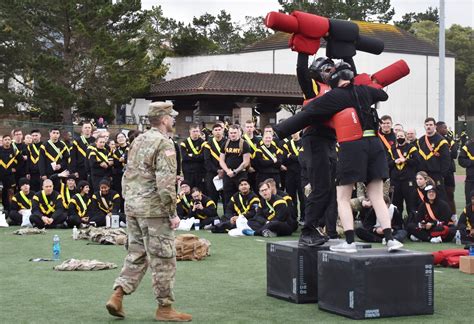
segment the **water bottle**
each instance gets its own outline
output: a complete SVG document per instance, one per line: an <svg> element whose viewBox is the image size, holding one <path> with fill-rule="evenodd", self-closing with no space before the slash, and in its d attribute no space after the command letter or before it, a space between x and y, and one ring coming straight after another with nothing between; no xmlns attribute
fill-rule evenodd
<svg viewBox="0 0 474 324"><path fill-rule="evenodd" d="M110 228L111 226L111 216L112 215L108 214L106 216L106 228Z"/></svg>
<svg viewBox="0 0 474 324"><path fill-rule="evenodd" d="M455 241L456 245L460 245L462 244L461 241L461 235L459 230L457 230L455 236Z"/></svg>
<svg viewBox="0 0 474 324"><path fill-rule="evenodd" d="M53 259L54 261L58 261L60 258L61 247L60 246L60 239L58 235L56 233L53 238Z"/></svg>
<svg viewBox="0 0 474 324"><path fill-rule="evenodd" d="M78 238L78 230L76 226L73 227L72 236L73 240L77 240Z"/></svg>
<svg viewBox="0 0 474 324"><path fill-rule="evenodd" d="M474 258L474 244L471 244L469 247L469 256L473 256Z"/></svg>

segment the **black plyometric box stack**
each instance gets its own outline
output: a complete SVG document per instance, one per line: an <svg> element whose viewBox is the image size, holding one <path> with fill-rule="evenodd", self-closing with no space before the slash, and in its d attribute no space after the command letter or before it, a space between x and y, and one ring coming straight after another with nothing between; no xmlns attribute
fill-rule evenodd
<svg viewBox="0 0 474 324"><path fill-rule="evenodd" d="M385 249L368 249L349 254L327 251L318 252L318 286L319 308L325 310L355 319L430 314L434 313L433 255L426 253L403 250L390 253Z"/></svg>
<svg viewBox="0 0 474 324"><path fill-rule="evenodd" d="M318 260L318 251L328 250L331 245L340 243L340 240L331 240L323 245L312 247L298 247L298 241L284 241L267 243L267 295L297 303L316 303L318 300L317 276ZM367 243L356 243L359 249L371 248L371 244Z"/></svg>

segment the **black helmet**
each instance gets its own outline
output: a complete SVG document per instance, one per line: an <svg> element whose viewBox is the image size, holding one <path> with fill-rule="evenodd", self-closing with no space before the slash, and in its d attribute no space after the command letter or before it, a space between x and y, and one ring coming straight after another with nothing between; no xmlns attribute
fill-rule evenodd
<svg viewBox="0 0 474 324"><path fill-rule="evenodd" d="M309 68L310 73L311 77L312 78L319 82L326 83L327 85L328 77L330 72L333 68L334 67L334 63L332 59L325 57L319 57L313 61Z"/></svg>
<svg viewBox="0 0 474 324"><path fill-rule="evenodd" d="M346 62L342 61L341 61L334 66L334 70L330 73L328 81L328 84L332 87L330 88L335 88L338 86L339 80L343 80L352 81L354 77L354 73L350 64Z"/></svg>

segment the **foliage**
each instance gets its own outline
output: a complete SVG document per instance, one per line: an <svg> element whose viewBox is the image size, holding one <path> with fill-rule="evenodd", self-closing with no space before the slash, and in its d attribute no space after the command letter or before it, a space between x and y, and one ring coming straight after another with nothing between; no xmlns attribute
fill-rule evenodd
<svg viewBox="0 0 474 324"><path fill-rule="evenodd" d="M474 106L474 33L472 27L465 27L458 25L453 25L445 32L446 49L456 55L455 74L455 95L456 115L473 115L472 107ZM439 28L434 21L420 21L413 24L410 30L419 38L432 43L436 46L438 43Z"/></svg>
<svg viewBox="0 0 474 324"><path fill-rule="evenodd" d="M192 23L185 24L177 21L171 18L163 18L160 6L152 8L153 27L155 31L159 31L163 41L168 46L169 54L179 56L186 56L229 53L237 52L249 45L270 35L270 31L263 25L263 17L246 17L246 21L243 25L233 22L230 14L223 10L216 16L206 13L198 17L194 17Z"/></svg>
<svg viewBox="0 0 474 324"><path fill-rule="evenodd" d="M425 12L419 13L412 12L404 14L401 21L395 21L394 24L398 27L403 29L409 31L414 23L417 23L423 21L431 21L439 25L439 19L438 8L429 7Z"/></svg>
<svg viewBox="0 0 474 324"><path fill-rule="evenodd" d="M303 107L300 105L292 105L286 104L284 105L280 105L280 107L289 112L293 115L294 115Z"/></svg>
<svg viewBox="0 0 474 324"><path fill-rule="evenodd" d="M279 10L286 13L290 13L296 10L311 13L330 18L346 20L355 20L384 23L388 23L392 18L396 11L391 7L390 0L348 0L344 1L336 0L314 0L316 1L300 0L291 1L283 0L277 0L283 9Z"/></svg>
<svg viewBox="0 0 474 324"><path fill-rule="evenodd" d="M0 93L1 98L7 98L5 104L10 110L22 103L27 103L29 108L39 112L41 119L48 121L71 121L72 110L76 110L79 115L97 117L101 115L110 120L116 106L130 101L132 97L143 95L148 89L150 83L165 74L161 65L163 57L149 55L149 39L144 36L142 28L147 18L147 13L141 10L141 2L136 0L108 1L69 0L61 1L50 0L36 1L19 0L0 2L0 43L10 45L7 49L0 51L0 74L16 82L9 82L15 86L3 86Z"/></svg>

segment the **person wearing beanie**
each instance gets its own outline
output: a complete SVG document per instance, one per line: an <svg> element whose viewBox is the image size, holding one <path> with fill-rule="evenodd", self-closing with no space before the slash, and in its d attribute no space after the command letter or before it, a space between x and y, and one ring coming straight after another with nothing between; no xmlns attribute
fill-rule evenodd
<svg viewBox="0 0 474 324"><path fill-rule="evenodd" d="M89 212L89 223L95 223L96 226L106 226L106 215L119 215L120 222L126 223L126 219L124 214L119 212L120 208L121 198L120 194L110 188L111 186L110 181L104 179L99 182L99 190L95 192L92 196L92 201L91 206Z"/></svg>
<svg viewBox="0 0 474 324"><path fill-rule="evenodd" d="M474 244L474 190L470 192L470 201L464 209L459 219L458 224L458 230L460 231L462 244Z"/></svg>
<svg viewBox="0 0 474 324"><path fill-rule="evenodd" d="M414 222L408 223L407 228L410 238L415 241L419 240L432 243L451 242L455 234L455 228L451 222L451 212L449 206L446 201L439 198L438 195L438 188L432 185L428 185L424 188L425 196L425 201L418 207L417 214Z"/></svg>
<svg viewBox="0 0 474 324"><path fill-rule="evenodd" d="M20 178L18 183L20 190L12 199L8 216L10 219L10 225L23 225L23 216L28 217L28 219L31 214L32 200L34 193L30 191L30 184L28 179L24 178ZM25 222L25 226L29 224L29 222Z"/></svg>
<svg viewBox="0 0 474 324"><path fill-rule="evenodd" d="M89 222L89 216L88 212L91 201L89 196L90 186L87 181L81 180L78 185L78 193L74 194L70 201L67 211L68 211L68 220L67 222L70 227L77 227L84 228L88 226Z"/></svg>

